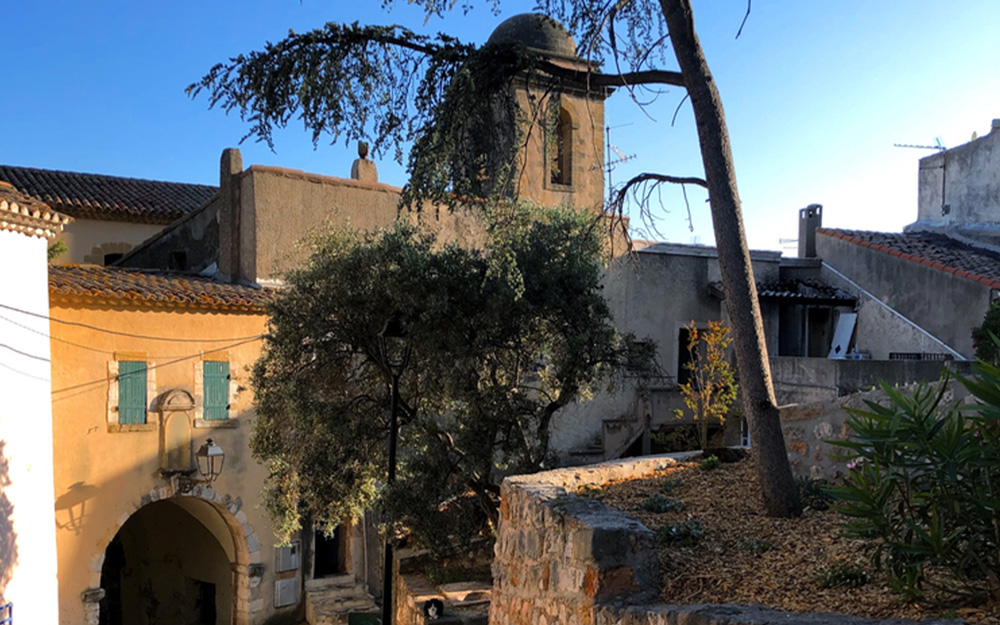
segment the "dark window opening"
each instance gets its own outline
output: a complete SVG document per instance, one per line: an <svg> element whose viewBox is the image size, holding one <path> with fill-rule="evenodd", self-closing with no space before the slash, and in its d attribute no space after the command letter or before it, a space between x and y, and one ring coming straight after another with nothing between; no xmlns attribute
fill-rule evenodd
<svg viewBox="0 0 1000 625"><path fill-rule="evenodd" d="M103 262L105 266L111 265L116 262L120 260L124 255L123 253L108 253L103 256Z"/></svg>
<svg viewBox="0 0 1000 625"><path fill-rule="evenodd" d="M168 260L168 269L176 271L186 271L188 267L186 251L180 250L176 250L171 252L170 252Z"/></svg>
<svg viewBox="0 0 1000 625"><path fill-rule="evenodd" d="M690 369L690 364L694 360L689 349L690 336L690 332L688 328L680 328L678 336L678 349L677 384L682 385L687 383L691 380L692 376Z"/></svg>
<svg viewBox="0 0 1000 625"><path fill-rule="evenodd" d="M572 120L567 110L561 109L557 118L555 128L551 138L550 161L550 182L554 184L567 185L572 184Z"/></svg>

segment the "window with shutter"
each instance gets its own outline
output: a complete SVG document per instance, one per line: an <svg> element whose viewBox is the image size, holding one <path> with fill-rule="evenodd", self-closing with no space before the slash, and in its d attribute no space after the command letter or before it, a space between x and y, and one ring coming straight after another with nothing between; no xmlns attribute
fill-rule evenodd
<svg viewBox="0 0 1000 625"><path fill-rule="evenodd" d="M123 425L146 424L147 392L147 363L140 361L118 361L118 423Z"/></svg>
<svg viewBox="0 0 1000 625"><path fill-rule="evenodd" d="M204 420L225 420L229 418L229 384L230 380L229 363L224 361L204 361L203 365L204 389Z"/></svg>

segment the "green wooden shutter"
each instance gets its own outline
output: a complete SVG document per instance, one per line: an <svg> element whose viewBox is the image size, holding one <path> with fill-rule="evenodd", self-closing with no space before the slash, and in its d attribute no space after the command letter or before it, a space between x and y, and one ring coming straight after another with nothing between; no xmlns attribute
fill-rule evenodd
<svg viewBox="0 0 1000 625"><path fill-rule="evenodd" d="M119 361L118 366L118 424L146 424L146 397L147 375L147 363L135 361Z"/></svg>
<svg viewBox="0 0 1000 625"><path fill-rule="evenodd" d="M204 361L203 365L204 381L204 419L209 420L225 420L229 418L229 362Z"/></svg>

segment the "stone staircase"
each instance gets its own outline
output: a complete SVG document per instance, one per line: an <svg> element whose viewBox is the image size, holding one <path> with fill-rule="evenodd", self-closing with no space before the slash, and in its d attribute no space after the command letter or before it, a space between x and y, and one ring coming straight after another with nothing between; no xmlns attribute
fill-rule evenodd
<svg viewBox="0 0 1000 625"><path fill-rule="evenodd" d="M347 624L349 613L368 613L379 612L374 600L365 587L351 574L309 580L305 582L306 602L305 600L306 618L309 625L332 625Z"/></svg>
<svg viewBox="0 0 1000 625"><path fill-rule="evenodd" d="M643 434L644 430L642 423L634 419L615 418L602 420L602 431L585 446L569 451L574 464L589 464L619 458L625 450Z"/></svg>

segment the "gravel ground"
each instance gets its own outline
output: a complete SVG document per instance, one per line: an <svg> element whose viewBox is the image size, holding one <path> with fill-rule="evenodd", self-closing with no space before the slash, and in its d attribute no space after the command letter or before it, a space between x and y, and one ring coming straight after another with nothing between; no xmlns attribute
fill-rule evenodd
<svg viewBox="0 0 1000 625"><path fill-rule="evenodd" d="M1000 625L1000 606L936 606L907 602L890 590L884 577L871 574L871 581L860 587L840 586L822 589L820 576L838 566L870 571L871 543L840 537L841 516L833 510L822 511L807 509L800 519L775 519L764 515L751 462L743 461L705 472L696 464L686 464L645 478L606 485L598 491L587 489L583 492L637 517L652 530L668 524L700 519L704 536L694 544L668 544L659 549L664 588L661 600L672 603L751 603L777 609L802 612L838 612L870 618L904 617L917 619L942 616L959 617L979 625ZM657 513L644 510L642 505L654 492L683 503L683 510ZM666 479L676 483L668 494L661 487Z"/></svg>

